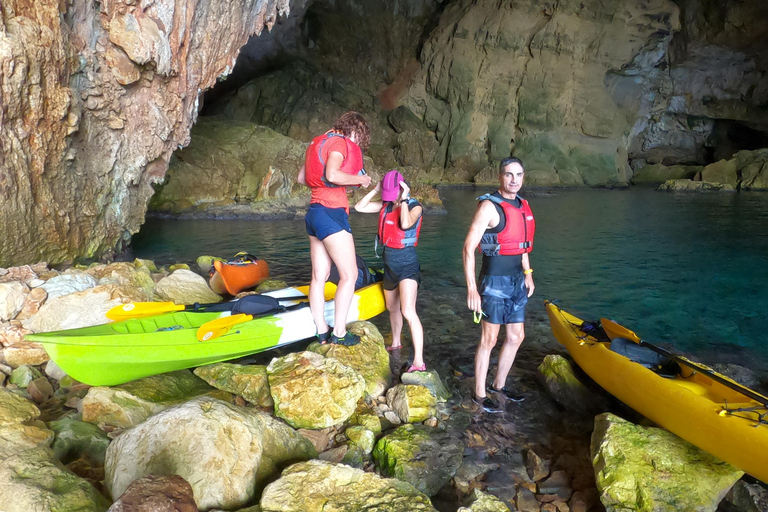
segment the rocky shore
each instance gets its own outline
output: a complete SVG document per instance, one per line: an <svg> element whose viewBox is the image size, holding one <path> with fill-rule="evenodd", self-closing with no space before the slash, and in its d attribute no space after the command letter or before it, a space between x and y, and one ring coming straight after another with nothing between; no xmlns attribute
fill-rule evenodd
<svg viewBox="0 0 768 512"><path fill-rule="evenodd" d="M0 508L4 511L153 511L179 510L318 511L322 510L583 512L594 510L692 510L729 512L766 510L767 488L665 431L650 425L585 379L552 338L542 306L532 303L526 326L527 337L508 382L526 397L522 404L508 403L500 415L477 411L471 400L476 327L463 313L463 295L444 287L426 287L420 298L422 320L427 329L426 361L429 371L403 374L410 348L387 353L388 322L384 315L348 326L363 338L357 347L321 346L310 340L239 360L149 377L118 386L94 387L75 381L60 369L40 345L24 340L25 334L101 324L109 308L126 302L164 300L184 304L222 301L201 276L211 259L200 259L198 264L161 267L144 260L53 270L43 263L0 270ZM284 287L285 283L271 281L266 287Z"/></svg>

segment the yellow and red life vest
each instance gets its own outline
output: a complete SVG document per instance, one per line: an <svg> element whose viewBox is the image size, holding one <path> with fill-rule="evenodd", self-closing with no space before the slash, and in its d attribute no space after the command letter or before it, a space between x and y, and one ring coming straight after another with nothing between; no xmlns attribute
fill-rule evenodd
<svg viewBox="0 0 768 512"><path fill-rule="evenodd" d="M379 219L378 239L386 247L398 249L417 246L421 227L421 214L413 226L406 230L401 229L400 224L400 208L404 207L402 203L395 209L393 203L389 202L380 210ZM415 199L410 199L406 206L407 208L412 202L419 203Z"/></svg>
<svg viewBox="0 0 768 512"><path fill-rule="evenodd" d="M501 207L506 219L504 228L499 233L484 233L477 249L486 256L511 255L521 255L532 251L535 228L535 221L528 202L520 196L521 207L517 208L500 197L488 194L476 198L480 201L489 200Z"/></svg>

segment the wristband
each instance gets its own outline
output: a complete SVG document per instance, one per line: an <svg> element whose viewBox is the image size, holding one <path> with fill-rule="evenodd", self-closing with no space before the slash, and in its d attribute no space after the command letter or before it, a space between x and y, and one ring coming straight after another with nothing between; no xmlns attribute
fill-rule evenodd
<svg viewBox="0 0 768 512"><path fill-rule="evenodd" d="M533 273L533 269L531 267L530 269L524 270L523 273L525 275L531 274Z"/></svg>

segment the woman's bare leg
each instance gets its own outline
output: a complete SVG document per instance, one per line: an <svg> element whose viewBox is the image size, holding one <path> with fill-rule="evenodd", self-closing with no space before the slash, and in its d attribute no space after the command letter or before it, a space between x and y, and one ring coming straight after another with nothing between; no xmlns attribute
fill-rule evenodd
<svg viewBox="0 0 768 512"><path fill-rule="evenodd" d="M401 307L399 295L399 289L393 290L384 290L387 309L389 313L392 333L392 348L397 348L401 346L401 336L403 323L403 319L401 311Z"/></svg>
<svg viewBox="0 0 768 512"><path fill-rule="evenodd" d="M335 296L335 323L333 333L340 338L346 334L346 320L353 297L355 284L358 274L353 235L343 230L326 237L322 242L330 258L336 265L340 277Z"/></svg>
<svg viewBox="0 0 768 512"><path fill-rule="evenodd" d="M324 293L325 284L330 274L331 265L332 261L325 247L324 242L313 236L309 236L310 242L310 249L311 267L312 271L309 292L309 296L310 310L319 335L327 332L329 328L325 320L324 315L325 302Z"/></svg>
<svg viewBox="0 0 768 512"><path fill-rule="evenodd" d="M416 312L416 304L418 285L416 281L412 279L404 279L399 283L400 301L402 315L408 323L410 329L414 351L413 366L420 367L424 365L423 354L423 345L424 341L423 328L419 318Z"/></svg>

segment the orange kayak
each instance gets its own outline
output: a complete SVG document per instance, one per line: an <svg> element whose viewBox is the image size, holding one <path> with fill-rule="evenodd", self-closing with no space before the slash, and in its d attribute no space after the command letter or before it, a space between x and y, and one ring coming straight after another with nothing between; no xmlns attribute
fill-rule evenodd
<svg viewBox="0 0 768 512"><path fill-rule="evenodd" d="M266 260L258 260L246 262L230 263L219 261L214 261L214 266L215 270L210 279L209 284L212 290L219 294L228 294L233 296L242 291L256 286L269 277L269 269Z"/></svg>

